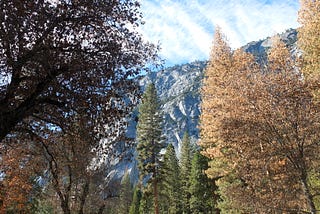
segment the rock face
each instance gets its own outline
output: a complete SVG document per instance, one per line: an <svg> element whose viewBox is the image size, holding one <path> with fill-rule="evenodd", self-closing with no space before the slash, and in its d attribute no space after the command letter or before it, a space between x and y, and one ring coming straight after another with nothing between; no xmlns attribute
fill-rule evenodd
<svg viewBox="0 0 320 214"><path fill-rule="evenodd" d="M142 89L143 90L147 84L153 82L157 89L162 105L164 120L164 128L163 132L167 143L171 143L175 148L178 158L180 153L180 147L183 134L187 131L191 137L192 143L195 143L199 137L198 125L200 113L200 103L201 99L200 94L200 88L205 69L207 62L203 61L196 61L194 62L175 66L156 72L150 73L139 79L139 83ZM272 40L270 37L256 42L252 42L242 47L245 51L253 54L260 63L264 63L266 59L266 53L272 44ZM137 172L134 148L130 152L134 154L131 157L119 162L112 171L113 174L117 174L118 178L122 176L125 168L131 172L131 179L133 182L137 181ZM297 31L293 29L290 29L278 36L288 45L293 53L297 50L296 45L297 35ZM128 136L134 138L135 138L135 129L136 123L134 119L133 119L128 128ZM137 117L137 111L133 114Z"/></svg>
<svg viewBox="0 0 320 214"><path fill-rule="evenodd" d="M159 98L160 98L162 105L164 121L163 127L164 127L163 133L167 142L173 144L176 150L177 154L179 154L180 143L184 132L188 132L194 143L199 136L199 132L197 126L200 113L199 107L200 99L199 89L201 84L201 81L206 64L204 61L196 61L188 64L178 65L168 68L158 72L149 74L140 80L140 84L143 88L152 82L154 83L157 89Z"/></svg>
<svg viewBox="0 0 320 214"><path fill-rule="evenodd" d="M188 64L178 65L168 68L158 72L149 74L140 80L140 85L144 88L147 84L151 82L155 83L159 96L161 100L164 114L164 134L167 140L167 143L172 143L174 146L179 157L180 143L184 132L187 131L191 137L192 141L195 142L199 137L198 122L200 114L200 88L205 69L207 62L203 61L197 61ZM266 59L266 53L270 48L272 44L272 37L267 38L256 42L252 42L242 47L245 51L252 53L262 64ZM296 50L297 31L294 29L290 29L279 35L281 39L290 47L292 51Z"/></svg>
<svg viewBox="0 0 320 214"><path fill-rule="evenodd" d="M270 48L272 44L272 39L273 38L269 37L267 38L262 40L256 41L251 42L241 48L245 51L253 54L260 63L264 63L266 60L266 53ZM295 29L289 29L284 32L285 33L278 34L278 35L282 41L284 41L291 50L293 53L297 50L296 46L297 38L297 30Z"/></svg>

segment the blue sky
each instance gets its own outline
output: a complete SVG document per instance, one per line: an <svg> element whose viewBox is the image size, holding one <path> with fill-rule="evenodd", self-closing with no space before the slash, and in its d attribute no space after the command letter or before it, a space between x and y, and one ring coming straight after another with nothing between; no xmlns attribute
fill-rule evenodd
<svg viewBox="0 0 320 214"><path fill-rule="evenodd" d="M196 60L201 60L208 59L213 38L214 28L218 24L227 37L232 48L237 48L251 41L256 41L265 38L274 34L283 32L289 28L295 28L298 26L297 19L297 14L299 7L299 0L142 0L142 11L144 15L145 24L141 30L147 40L156 43L160 42L162 48L160 53L161 57L165 59L167 65L179 64Z"/></svg>

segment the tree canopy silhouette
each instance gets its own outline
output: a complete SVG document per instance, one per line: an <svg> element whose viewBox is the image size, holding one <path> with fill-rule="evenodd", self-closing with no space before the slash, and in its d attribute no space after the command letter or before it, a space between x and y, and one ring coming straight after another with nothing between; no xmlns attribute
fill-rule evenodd
<svg viewBox="0 0 320 214"><path fill-rule="evenodd" d="M142 15L139 11L139 2L132 0L119 1L115 0L102 1L76 0L39 0L27 1L9 0L0 2L0 142L6 138L28 133L41 133L41 127L48 124L52 128L63 130L69 125L70 117L76 114L88 119L91 131L106 128L103 124L119 124L135 102L139 92L138 87L132 79L143 69L147 69L149 63L157 58L155 46L144 41L141 35L137 31L137 27L142 24ZM114 133L118 129L114 127L108 127L109 133Z"/></svg>

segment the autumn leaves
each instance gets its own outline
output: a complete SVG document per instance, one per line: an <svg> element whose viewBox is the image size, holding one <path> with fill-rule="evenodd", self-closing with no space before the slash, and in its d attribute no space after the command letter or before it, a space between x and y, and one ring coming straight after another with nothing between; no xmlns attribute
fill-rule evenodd
<svg viewBox="0 0 320 214"><path fill-rule="evenodd" d="M309 179L319 176L317 172L320 162L318 154L320 150L319 143L320 105L316 102L319 79L319 63L320 50L318 33L313 29L319 29L319 11L313 8L320 8L320 1L302 1L302 8L299 14L299 19L302 26L299 30L299 39L298 43L300 50L299 55L292 54L278 36L273 39L272 46L267 55L267 63L259 65L250 54L245 53L241 50L232 51L220 29L216 30L210 61L207 67L203 83L200 126L201 134L200 144L205 150L204 154L211 158L210 167L206 174L217 179L218 191L221 199L218 205L222 213L236 212L241 213L306 212L315 213L319 209L318 198L320 191L317 179Z"/></svg>

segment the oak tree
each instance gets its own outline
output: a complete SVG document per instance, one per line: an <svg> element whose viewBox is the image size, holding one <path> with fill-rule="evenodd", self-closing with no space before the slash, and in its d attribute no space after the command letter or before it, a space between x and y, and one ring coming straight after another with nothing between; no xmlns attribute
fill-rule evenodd
<svg viewBox="0 0 320 214"><path fill-rule="evenodd" d="M34 199L33 192L33 187L35 183L34 179L40 169L39 165L36 165L35 160L38 158L34 156L28 146L22 142L17 143L15 142L10 144L2 145L0 148L1 155L0 162L0 172L1 176L0 181L0 213L27 213L31 212L31 205L30 200Z"/></svg>
<svg viewBox="0 0 320 214"><path fill-rule="evenodd" d="M51 134L49 136L40 138L36 133L33 137L37 137L37 146L41 151L40 156L41 154L42 159L38 164L43 164L47 174L46 179L49 183L46 185L47 191L46 198L55 199L56 203L51 204L56 212L59 211L68 214L72 211L81 214L86 213L93 209L96 210L102 209L104 205L103 195L105 190L104 175L100 170L92 166L92 161L96 154L94 149L99 142L95 141L93 136L87 131L87 121L77 116L72 122L66 133L61 132L47 131L46 132ZM91 203L94 197L95 202Z"/></svg>
<svg viewBox="0 0 320 214"><path fill-rule="evenodd" d="M298 46L302 54L302 72L307 76L311 78L315 75L319 75L320 69L320 63L319 59L320 55L320 36L319 32L320 24L320 0L301 0L300 2L301 6L299 10L298 22L302 25L298 30Z"/></svg>
<svg viewBox="0 0 320 214"><path fill-rule="evenodd" d="M139 92L138 87L132 79L142 70L147 67L147 63L155 58L155 46L144 41L137 30L142 21L142 16L139 10L140 4L134 0L116 1L61 0L53 1L37 0L29 1L9 0L0 2L0 125L0 141L6 138L11 138L26 134L25 127L29 129L47 124L58 129L66 129L75 113L80 114L89 121L98 123L93 130L87 131L103 133L106 124L115 124L129 112ZM112 135L118 130L113 130ZM112 129L108 129L109 135Z"/></svg>
<svg viewBox="0 0 320 214"><path fill-rule="evenodd" d="M205 154L213 159L210 164L211 168L207 171L210 176L219 178L217 184L224 203L220 203L221 211L226 212L234 211L246 213L251 212L267 213L274 212L305 212L316 213L315 200L320 191L311 186L309 180L311 171L318 167L319 161L317 154L320 150L318 143L320 136L317 132L319 128L319 107L313 102L312 89L318 80L304 79L296 66L295 61L283 42L279 38L275 38L271 49L268 55L268 64L257 69L248 58L239 59L247 54L234 54L233 63L234 77L224 82L228 91L221 96L220 106L215 102L211 103L215 108L214 117L211 121L215 128L211 144L202 144L206 149ZM215 93L221 94L221 90ZM218 166L222 166L219 171Z"/></svg>

